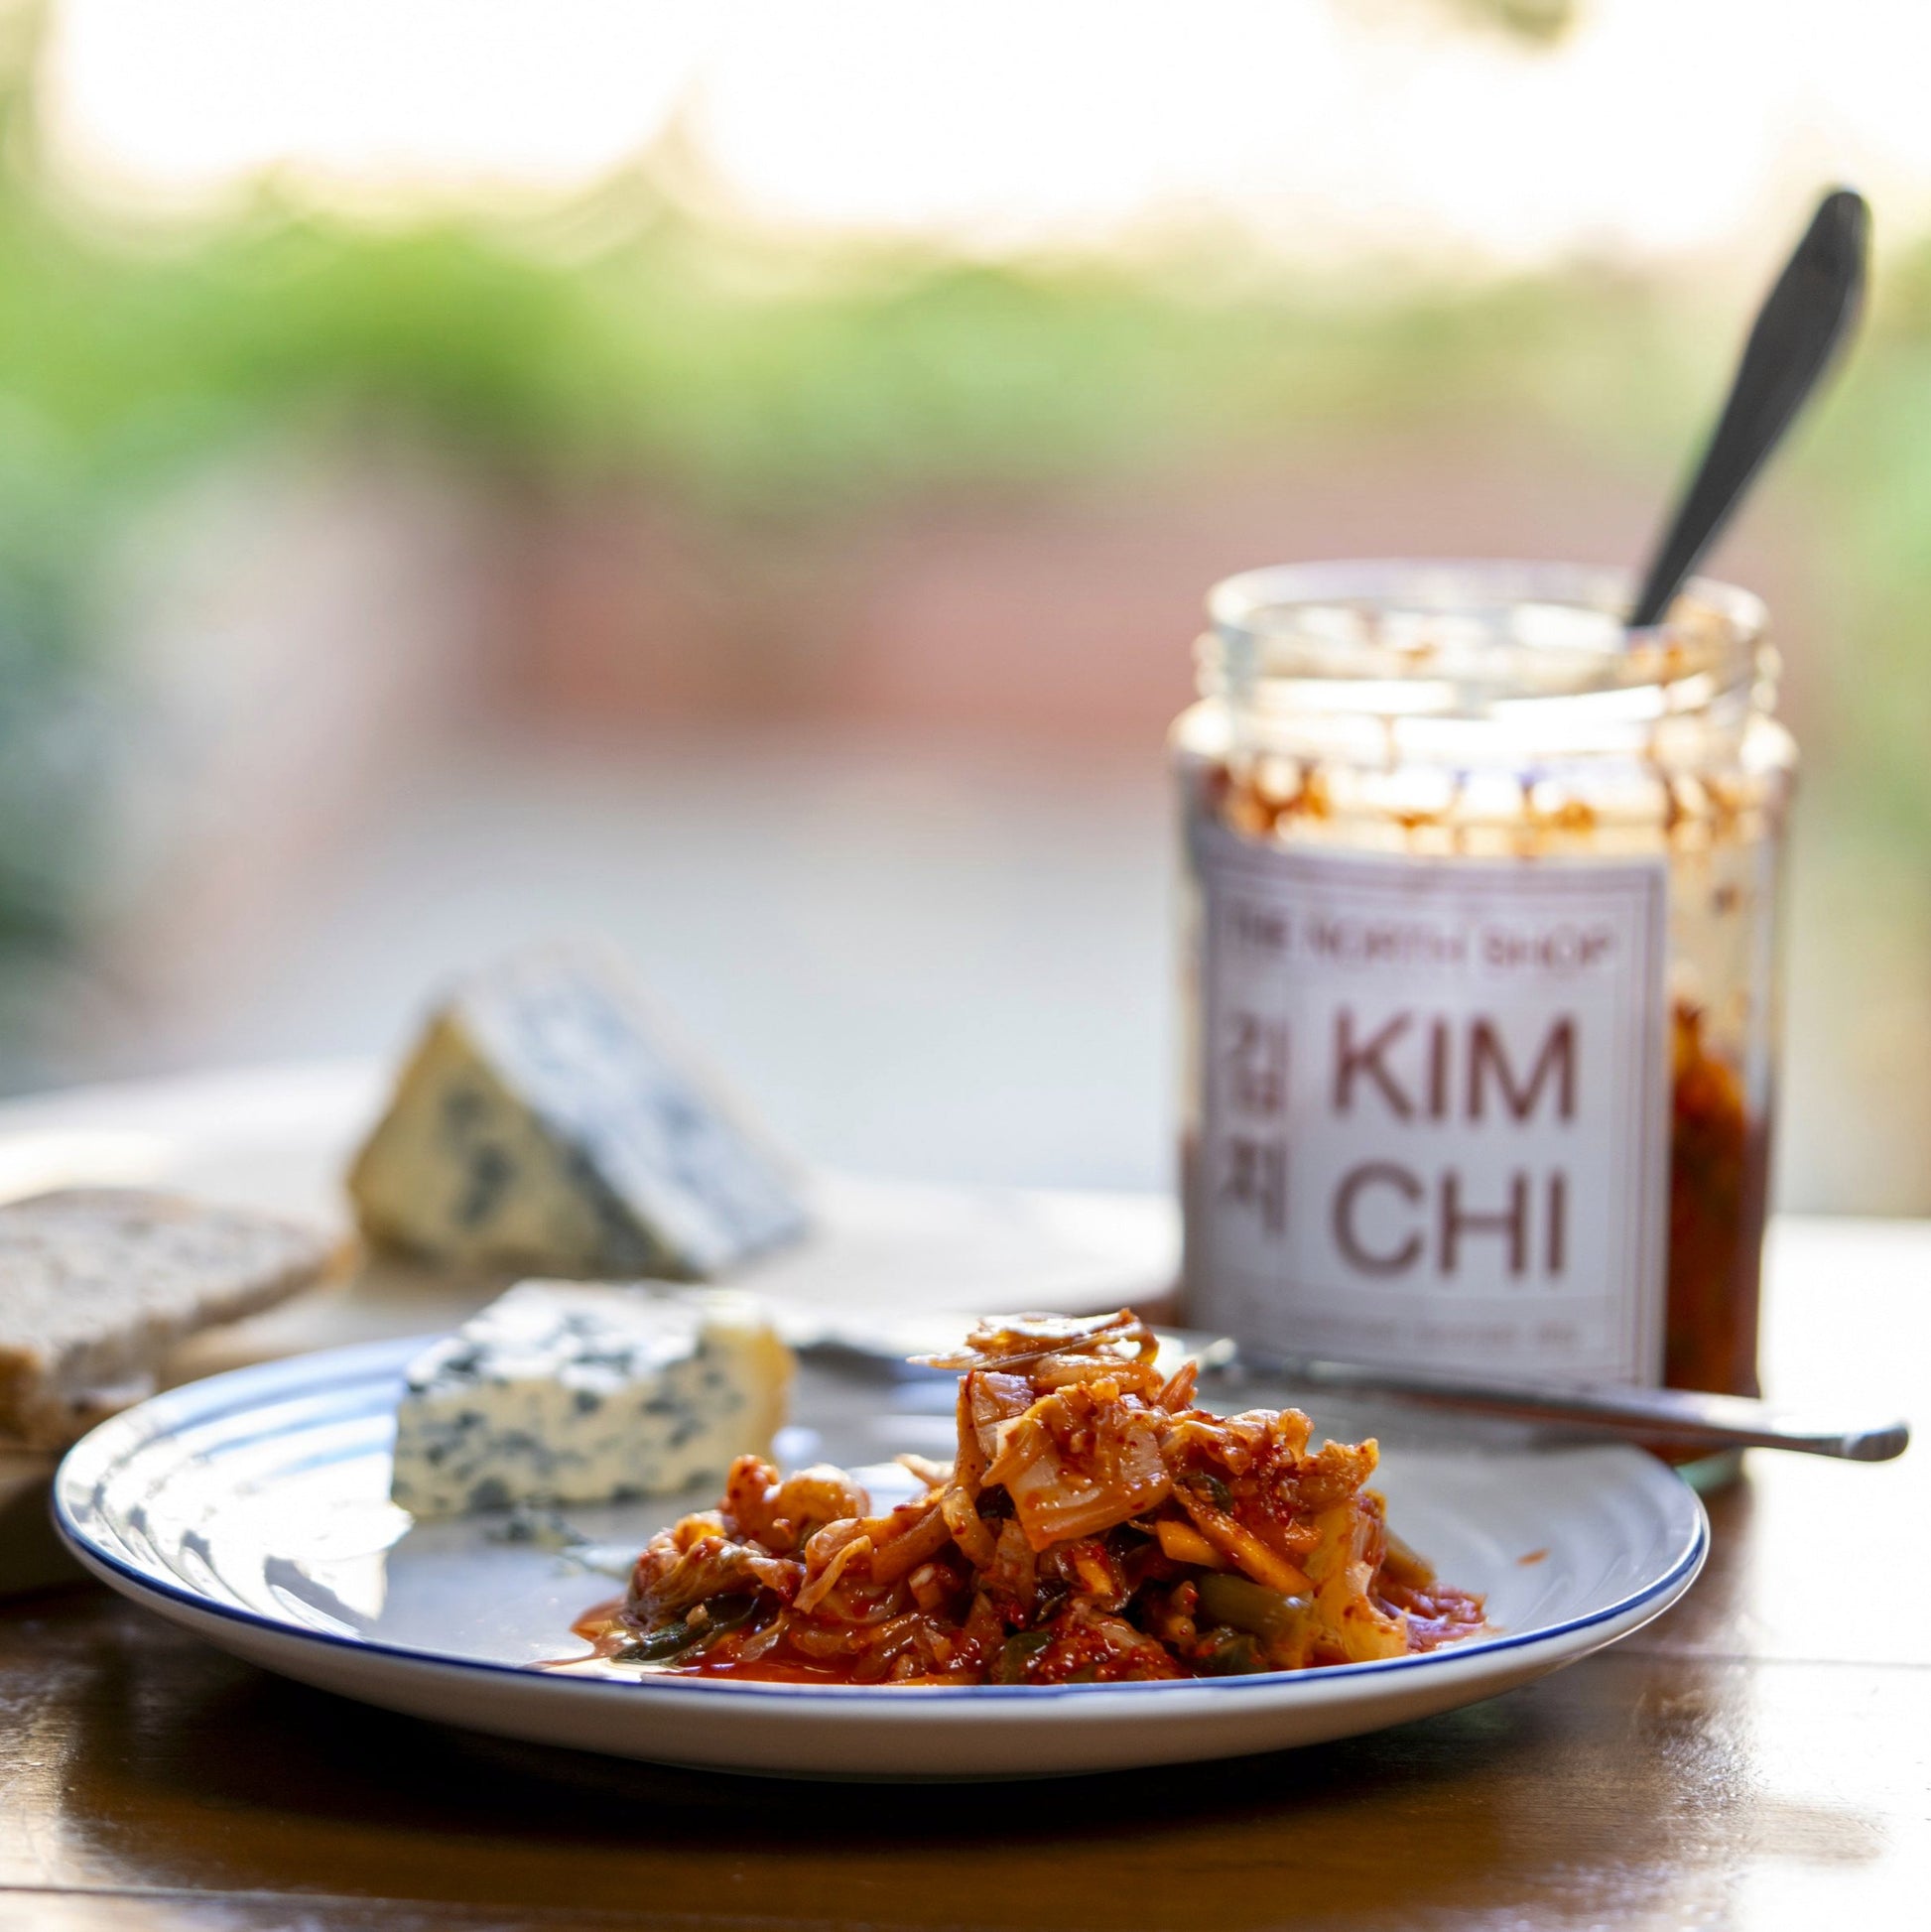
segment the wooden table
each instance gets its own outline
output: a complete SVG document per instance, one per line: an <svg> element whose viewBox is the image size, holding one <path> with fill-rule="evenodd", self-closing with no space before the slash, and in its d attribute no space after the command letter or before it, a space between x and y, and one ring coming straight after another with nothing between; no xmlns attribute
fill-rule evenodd
<svg viewBox="0 0 1931 1932"><path fill-rule="evenodd" d="M639 1766L493 1740L365 1709L263 1675L94 1587L74 1586L0 1605L0 1928L488 1928L632 1923L732 1927L1244 1927L1898 1926L1924 1922L1931 1882L1931 1465L1924 1452L1868 1470L1758 1455L1740 1483L1712 1501L1716 1554L1682 1606L1617 1649L1478 1708L1357 1740L1258 1759L1035 1785L920 1787L779 1784ZM1797 1222L1776 1229L1768 1317L1767 1379L1778 1394L1931 1413L1931 1225Z"/></svg>

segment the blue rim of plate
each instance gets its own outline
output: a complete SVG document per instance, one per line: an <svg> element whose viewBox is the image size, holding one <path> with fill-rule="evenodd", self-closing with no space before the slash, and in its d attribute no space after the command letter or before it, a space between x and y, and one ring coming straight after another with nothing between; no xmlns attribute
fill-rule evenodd
<svg viewBox="0 0 1931 1932"><path fill-rule="evenodd" d="M194 1611L270 1634L416 1666L525 1680L534 1676L577 1693L617 1696L680 1691L708 1698L761 1698L847 1708L856 1702L928 1706L937 1702L1113 1698L1204 1691L1231 1695L1424 1669L1443 1670L1557 1640L1616 1621L1693 1582L1710 1552L1708 1513L1691 1485L1671 1474L1694 1510L1694 1533L1661 1576L1599 1610L1558 1622L1400 1657L1230 1677L1037 1686L793 1685L667 1676L632 1680L571 1677L529 1666L451 1655L315 1628L219 1601L153 1573L93 1540L69 1505L69 1490L83 1483L92 1495L129 1455L190 1425L212 1422L299 1394L321 1395L381 1380L398 1385L406 1362L438 1338L416 1337L324 1351L233 1369L167 1391L101 1423L67 1451L52 1480L53 1520L62 1539L82 1562L113 1571L146 1595L168 1599ZM113 1449L121 1436L131 1438L97 1476L82 1476L86 1463Z"/></svg>

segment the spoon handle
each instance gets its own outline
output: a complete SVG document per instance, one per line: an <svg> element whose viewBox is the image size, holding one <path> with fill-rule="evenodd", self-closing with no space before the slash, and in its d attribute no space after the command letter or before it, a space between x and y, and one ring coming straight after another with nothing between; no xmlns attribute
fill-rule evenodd
<svg viewBox="0 0 1931 1932"><path fill-rule="evenodd" d="M1654 557L1628 620L1633 629L1659 623L1683 582L1724 526L1848 335L1863 304L1869 220L1867 204L1856 192L1841 188L1824 196L1804 236L1758 313L1724 409L1694 477Z"/></svg>
<svg viewBox="0 0 1931 1932"><path fill-rule="evenodd" d="M1573 1389L1498 1382L1429 1372L1374 1368L1358 1364L1272 1355L1222 1344L1203 1352L1204 1374L1260 1370L1324 1393L1377 1396L1637 1439L1686 1451L1757 1447L1862 1462L1889 1461L1902 1454L1909 1443L1909 1426L1902 1420L1863 1423L1779 1407L1749 1398L1675 1389L1617 1385Z"/></svg>
<svg viewBox="0 0 1931 1932"><path fill-rule="evenodd" d="M1621 1385L1575 1388L1496 1381L1474 1374L1395 1369L1292 1355L1240 1346L1228 1338L1161 1330L1163 1346L1198 1360L1204 1385L1234 1395L1253 1375L1286 1382L1293 1391L1381 1398L1518 1420L1596 1436L1609 1435L1689 1452L1755 1447L1861 1462L1886 1462L1904 1453L1911 1432L1904 1420L1866 1420L1785 1408L1749 1398L1682 1390ZM952 1383L951 1374L907 1366L907 1355L956 1346L969 1322L963 1314L859 1318L794 1303L778 1314L787 1342L800 1355L847 1375Z"/></svg>

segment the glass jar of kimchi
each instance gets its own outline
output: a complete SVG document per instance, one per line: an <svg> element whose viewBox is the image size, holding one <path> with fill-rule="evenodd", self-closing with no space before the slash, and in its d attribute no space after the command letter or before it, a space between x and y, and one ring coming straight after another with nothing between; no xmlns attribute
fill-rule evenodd
<svg viewBox="0 0 1931 1932"><path fill-rule="evenodd" d="M1757 600L1699 580L1657 629L1631 633L1619 622L1631 589L1621 575L1564 566L1390 562L1262 569L1219 584L1198 654L1200 697L1171 734L1185 828L1183 907L1185 1300L1188 1320L1275 1350L1409 1367L1481 1368L1511 1379L1653 1382L1745 1394L1756 1392L1757 1309L1777 1033L1776 885L1796 748L1773 714L1776 667Z"/></svg>

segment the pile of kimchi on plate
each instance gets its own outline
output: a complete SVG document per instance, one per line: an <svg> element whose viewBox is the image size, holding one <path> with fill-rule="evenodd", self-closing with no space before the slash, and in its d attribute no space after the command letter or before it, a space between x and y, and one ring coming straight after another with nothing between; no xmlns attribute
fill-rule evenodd
<svg viewBox="0 0 1931 1932"><path fill-rule="evenodd" d="M1385 1658L1433 1648L1482 1629L1481 1599L1447 1586L1387 1529L1382 1498L1366 1485L1377 1464L1376 1443L1311 1445L1311 1420L1296 1408L1219 1416L1195 1405L1196 1364L1161 1373L1156 1336L1129 1310L1094 1319L1025 1315L981 1323L957 1353L916 1358L923 1366L959 1370L957 1458L949 1468L912 1455L898 1459L926 1488L916 1500L874 1515L867 1492L842 1471L820 1465L783 1478L767 1461L743 1456L730 1470L721 1503L657 1533L639 1556L625 1598L591 1611L576 1625L599 1660L677 1675L808 1683L1045 1685L1244 1674Z"/></svg>

